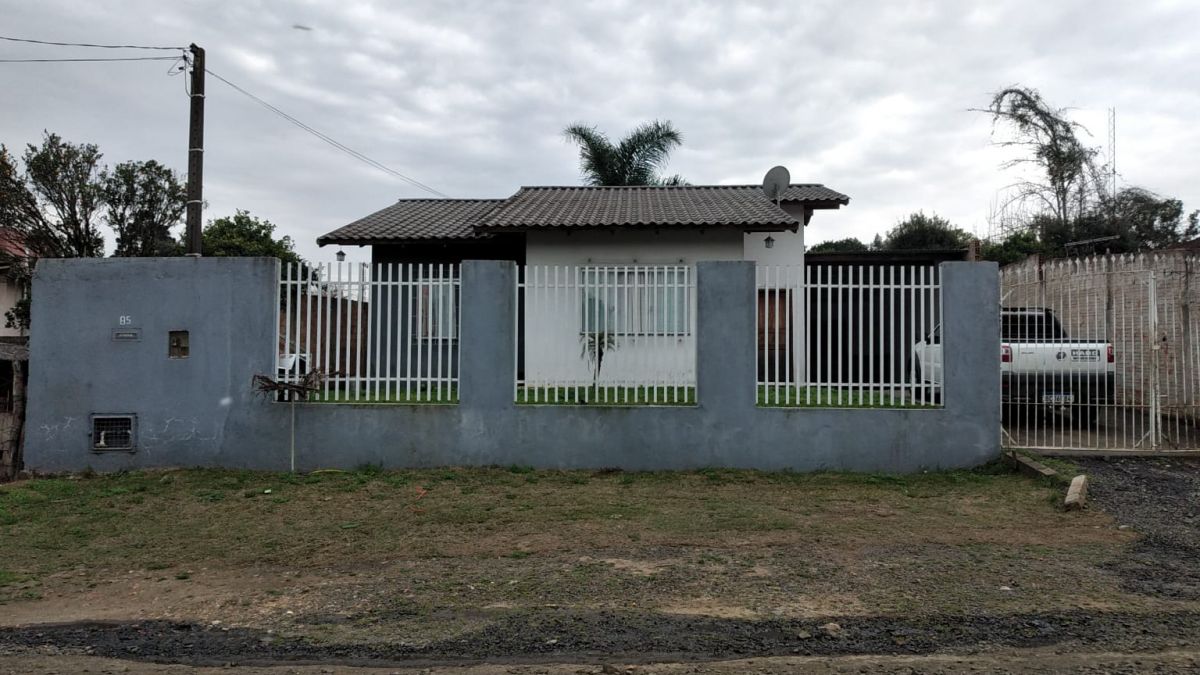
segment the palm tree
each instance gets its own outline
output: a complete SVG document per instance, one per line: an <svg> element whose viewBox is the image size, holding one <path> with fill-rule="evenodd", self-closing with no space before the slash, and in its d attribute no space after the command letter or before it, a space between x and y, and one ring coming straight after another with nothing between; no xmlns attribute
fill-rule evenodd
<svg viewBox="0 0 1200 675"><path fill-rule="evenodd" d="M656 120L640 125L614 145L605 134L592 127L579 124L571 125L564 130L564 136L580 146L581 171L589 185L603 186L658 185L687 185L686 181L678 175L664 177L658 173L673 149L681 144L683 135L668 121L662 122Z"/></svg>

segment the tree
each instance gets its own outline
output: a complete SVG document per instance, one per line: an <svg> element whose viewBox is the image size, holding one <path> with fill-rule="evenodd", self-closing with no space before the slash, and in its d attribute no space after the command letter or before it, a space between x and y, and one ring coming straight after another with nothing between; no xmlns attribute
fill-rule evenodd
<svg viewBox="0 0 1200 675"><path fill-rule="evenodd" d="M843 238L845 239L826 241L814 246L807 251L810 253L858 252L871 250L869 246L856 238Z"/></svg>
<svg viewBox="0 0 1200 675"><path fill-rule="evenodd" d="M96 215L102 204L100 153L96 145L66 143L58 135L45 132L40 146L27 145L20 165L4 145L0 145L0 238L0 259L9 266L10 274L22 288L28 288L35 261L43 257L90 257L103 255L104 239L97 226ZM26 294L5 314L8 327L27 329L29 325L29 298Z"/></svg>
<svg viewBox="0 0 1200 675"><path fill-rule="evenodd" d="M682 143L682 136L669 121L662 122L656 120L639 126L614 145L607 136L593 127L577 124L567 127L564 131L565 136L580 147L581 171L587 184L597 186L665 185L686 185L686 181L678 175L664 177L658 173L668 158L671 151Z"/></svg>
<svg viewBox="0 0 1200 675"><path fill-rule="evenodd" d="M176 173L171 169L153 160L143 162L125 162L117 165L111 173L106 171L103 176L102 196L106 206L106 221L116 234L116 256L157 256L178 255L183 247L172 237L171 228L178 224L186 207L186 190Z"/></svg>
<svg viewBox="0 0 1200 675"><path fill-rule="evenodd" d="M599 329L581 334L581 356L587 360L591 368L593 379L593 391L598 388L598 378L601 371L604 358L606 354L617 349L616 336L605 330Z"/></svg>
<svg viewBox="0 0 1200 675"><path fill-rule="evenodd" d="M294 243L290 237L284 236L278 239L274 237L275 225L264 219L259 219L242 210L237 210L233 216L211 220L202 230L202 250L204 256L256 256L275 257L286 263L299 263L303 260L294 251Z"/></svg>
<svg viewBox="0 0 1200 675"><path fill-rule="evenodd" d="M13 157L4 147L0 145L0 226L9 229L11 234L32 257L89 257L103 255L104 240L95 218L102 204L101 155L96 145L64 142L59 136L46 132L40 146L28 145L22 158L23 170L18 169Z"/></svg>
<svg viewBox="0 0 1200 675"><path fill-rule="evenodd" d="M1179 199L1165 198L1143 188L1131 187L1120 190L1110 203L1101 205L1093 218L1102 222L1105 215L1110 215L1112 222L1109 229L1124 239L1128 250L1159 249L1197 237L1200 229L1200 211L1193 211L1188 217L1185 225L1183 203Z"/></svg>
<svg viewBox="0 0 1200 675"><path fill-rule="evenodd" d="M1010 234L998 241L984 243L980 251L980 257L985 260L994 261L1002 266L1022 261L1032 254L1044 254L1043 245L1032 230L1021 230Z"/></svg>
<svg viewBox="0 0 1200 675"><path fill-rule="evenodd" d="M1162 197L1142 188L1132 187L1123 189L1113 198L1096 203L1089 212L1064 224L1049 213L1035 215L1030 220L1028 229L1016 231L999 241L986 244L981 252L984 258L1006 264L1036 253L1048 257L1110 252L1120 253L1160 249L1195 238L1200 234L1200 211L1194 211L1185 218L1181 200Z"/></svg>
<svg viewBox="0 0 1200 675"><path fill-rule="evenodd" d="M1088 133L1084 127L1066 118L1066 110L1051 107L1035 89L1013 86L996 93L986 111L992 116L993 128L1002 123L1012 128L1014 137L995 142L998 146L1024 148L1029 155L1007 161L1004 166L1008 168L1028 164L1033 165L1043 176L1042 180L1024 180L1017 184L1014 200L1022 201L1031 200L1039 206L1038 210L1050 213L1063 226L1085 214L1093 203L1103 196L1103 182L1100 178L1095 161L1098 151L1082 143L1077 132Z"/></svg>
<svg viewBox="0 0 1200 675"><path fill-rule="evenodd" d="M887 233L880 248L887 250L922 249L957 249L966 247L972 238L970 234L954 226L948 221L935 214L927 216L922 212L917 212L900 221Z"/></svg>

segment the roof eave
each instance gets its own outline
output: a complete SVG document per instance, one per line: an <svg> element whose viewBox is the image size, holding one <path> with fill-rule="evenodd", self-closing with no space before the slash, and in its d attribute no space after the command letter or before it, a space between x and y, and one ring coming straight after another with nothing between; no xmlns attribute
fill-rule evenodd
<svg viewBox="0 0 1200 675"><path fill-rule="evenodd" d="M331 245L344 246L364 246L414 244L444 244L485 240L491 238L490 233L480 233L472 236L456 237L424 237L420 238L406 237L341 238L321 237L317 240L319 248Z"/></svg>
<svg viewBox="0 0 1200 675"><path fill-rule="evenodd" d="M835 210L841 207L849 204L849 197L841 199L820 200L804 199L781 200L781 203L798 203L815 210Z"/></svg>
<svg viewBox="0 0 1200 675"><path fill-rule="evenodd" d="M476 231L484 233L562 231L602 231L631 230L646 231L663 230L684 231L718 229L734 229L749 232L771 232L796 231L800 224L798 221L790 223L692 223L602 224L588 225L576 224L570 225L552 224L491 225L487 224L476 226Z"/></svg>

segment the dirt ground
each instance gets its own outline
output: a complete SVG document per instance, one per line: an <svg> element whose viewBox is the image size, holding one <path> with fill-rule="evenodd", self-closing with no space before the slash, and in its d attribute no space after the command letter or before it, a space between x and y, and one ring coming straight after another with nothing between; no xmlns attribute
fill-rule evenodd
<svg viewBox="0 0 1200 675"><path fill-rule="evenodd" d="M989 470L904 477L707 472L664 474L535 472L519 469L333 473L309 477L194 471L35 481L0 487L0 672L206 672L234 665L255 672L418 672L443 673L1026 672L1185 672L1200 662L1200 574L1197 561L1200 465L1184 461L1127 460L1083 463L1092 480L1093 507L1083 514L1060 511L1061 487Z"/></svg>

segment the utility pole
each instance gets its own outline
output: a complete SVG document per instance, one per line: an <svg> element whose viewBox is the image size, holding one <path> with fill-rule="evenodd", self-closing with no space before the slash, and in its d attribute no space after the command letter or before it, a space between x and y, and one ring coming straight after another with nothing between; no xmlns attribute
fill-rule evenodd
<svg viewBox="0 0 1200 675"><path fill-rule="evenodd" d="M201 256L201 225L203 198L203 155L205 83L205 50L192 43L189 48L192 55L191 76L190 109L186 217L186 230L187 254L193 256Z"/></svg>

